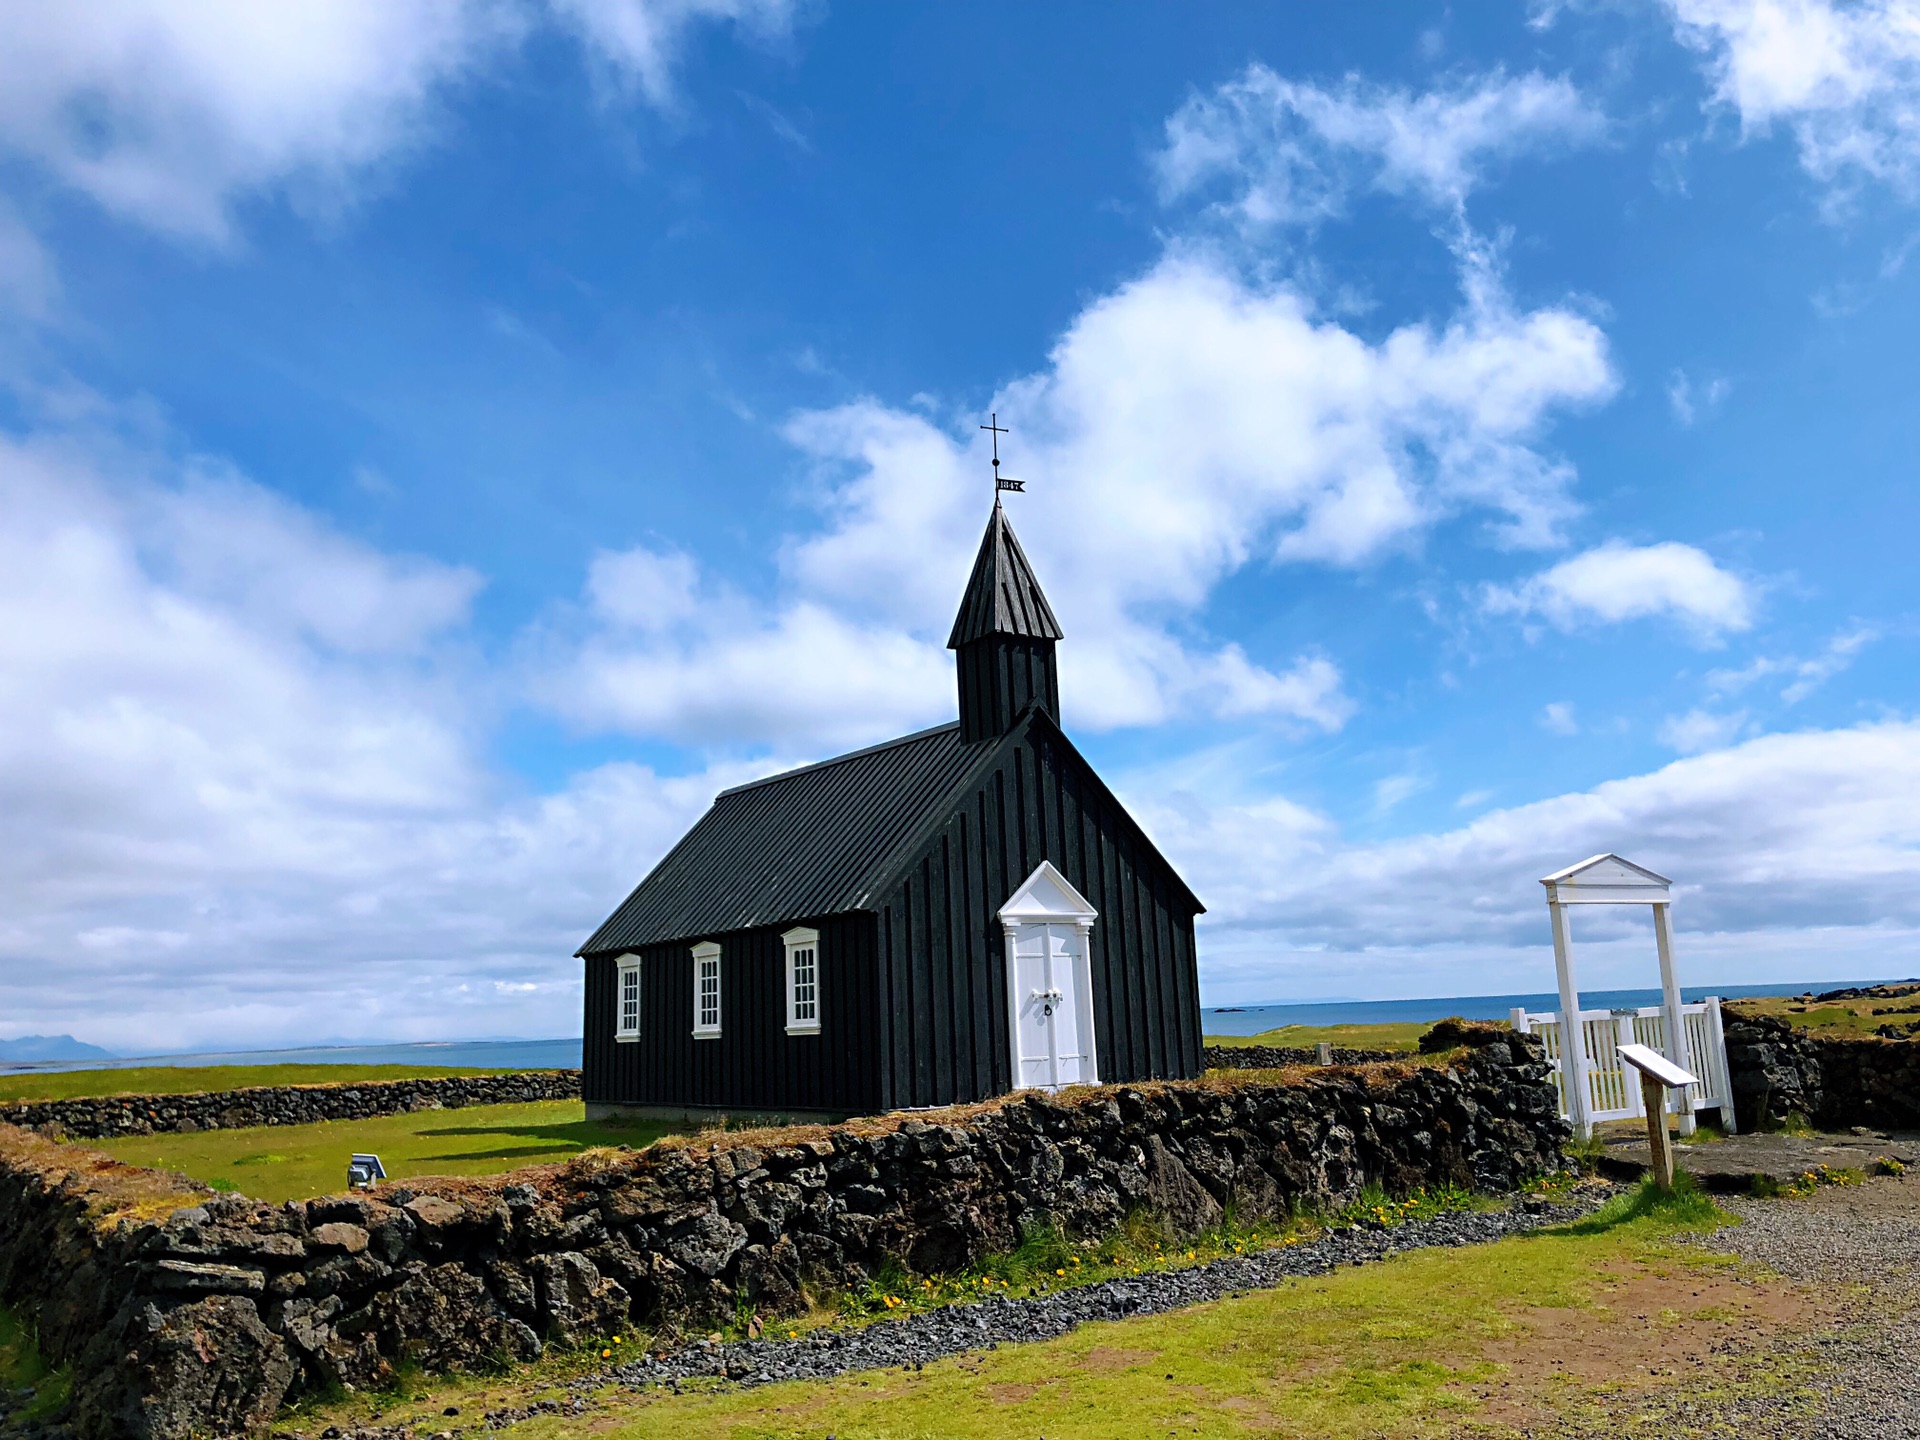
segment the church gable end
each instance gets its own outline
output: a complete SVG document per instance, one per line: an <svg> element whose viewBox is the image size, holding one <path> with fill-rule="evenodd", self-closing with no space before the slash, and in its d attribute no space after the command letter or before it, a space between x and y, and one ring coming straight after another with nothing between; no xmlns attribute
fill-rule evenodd
<svg viewBox="0 0 1920 1440"><path fill-rule="evenodd" d="M957 1103L1003 1092L1013 1086L1002 907L1043 860L1051 862L1098 913L1090 934L1094 1020L1103 1081L1124 1081L1198 1075L1202 1069L1193 919L1204 908L1049 717L1032 709L879 895L878 945L886 1070L882 1083L889 1107Z"/></svg>

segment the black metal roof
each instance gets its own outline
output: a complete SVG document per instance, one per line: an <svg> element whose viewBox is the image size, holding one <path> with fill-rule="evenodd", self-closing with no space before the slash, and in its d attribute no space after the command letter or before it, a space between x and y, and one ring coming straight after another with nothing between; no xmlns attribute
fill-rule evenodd
<svg viewBox="0 0 1920 1440"><path fill-rule="evenodd" d="M913 838L976 766L991 758L996 746L963 744L957 724L949 724L727 790L577 953L584 955L866 908L888 876L901 846Z"/></svg>
<svg viewBox="0 0 1920 1440"><path fill-rule="evenodd" d="M1064 638L1057 621L997 499L948 642L948 649L994 634L1053 640Z"/></svg>
<svg viewBox="0 0 1920 1440"><path fill-rule="evenodd" d="M1116 815L1157 858L1159 851L1042 706L1029 706L1013 729L992 743L965 744L953 723L723 791L706 813L575 954L585 956L873 908L930 836L946 823L960 798L1010 745L1021 745L1036 727L1065 748ZM1169 863L1159 857L1166 874L1198 914L1206 909Z"/></svg>

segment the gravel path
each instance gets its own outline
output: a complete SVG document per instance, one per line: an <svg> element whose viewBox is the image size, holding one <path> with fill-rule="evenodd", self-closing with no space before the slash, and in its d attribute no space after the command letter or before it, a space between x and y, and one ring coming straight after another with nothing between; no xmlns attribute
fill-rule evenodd
<svg viewBox="0 0 1920 1440"><path fill-rule="evenodd" d="M1336 1231L1309 1242L1187 1268L1111 1280L1022 1299L993 1298L977 1303L945 1307L851 1329L817 1331L798 1339L696 1344L658 1359L647 1357L572 1383L573 1401L490 1411L483 1418L489 1428L503 1428L537 1415L587 1409L587 1395L609 1383L676 1388L682 1379L725 1378L745 1387L794 1379L821 1379L856 1371L893 1367L915 1367L960 1353L1055 1338L1087 1322L1157 1314L1385 1258L1410 1249L1480 1244L1581 1217L1612 1196L1609 1188L1580 1190L1577 1200L1553 1205L1530 1197L1500 1211L1454 1213L1394 1226Z"/></svg>
<svg viewBox="0 0 1920 1440"><path fill-rule="evenodd" d="M1835 1320L1811 1335L1758 1338L1724 1357L1724 1375L1735 1382L1714 1396L1630 1390L1597 1400L1605 1415L1556 1434L1620 1434L1631 1425L1635 1433L1838 1440L1920 1437L1920 1181L1883 1179L1856 1186L1825 1188L1811 1196L1776 1200L1725 1199L1718 1202L1743 1222L1692 1243L1753 1261L1796 1281L1852 1291ZM1784 1374L1795 1378L1771 1393L1765 1378Z"/></svg>

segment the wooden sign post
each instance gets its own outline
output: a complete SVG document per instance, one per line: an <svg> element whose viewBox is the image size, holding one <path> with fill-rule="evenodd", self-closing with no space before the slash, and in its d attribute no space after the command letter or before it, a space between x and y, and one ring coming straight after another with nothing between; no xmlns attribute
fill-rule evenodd
<svg viewBox="0 0 1920 1440"><path fill-rule="evenodd" d="M1639 1072L1647 1121L1653 1178L1662 1190L1671 1191L1674 1183L1674 1158L1666 1121L1667 1091L1699 1083L1698 1078L1647 1046L1632 1043L1616 1046L1621 1060Z"/></svg>

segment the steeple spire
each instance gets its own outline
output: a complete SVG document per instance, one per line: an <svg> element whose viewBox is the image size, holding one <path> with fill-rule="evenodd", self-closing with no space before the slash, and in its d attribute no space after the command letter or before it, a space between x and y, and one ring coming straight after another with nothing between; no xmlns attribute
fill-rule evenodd
<svg viewBox="0 0 1920 1440"><path fill-rule="evenodd" d="M1063 634L997 497L947 645L957 653L962 738L971 743L1005 734L1029 704L1039 703L1058 719L1059 701L1055 643Z"/></svg>

